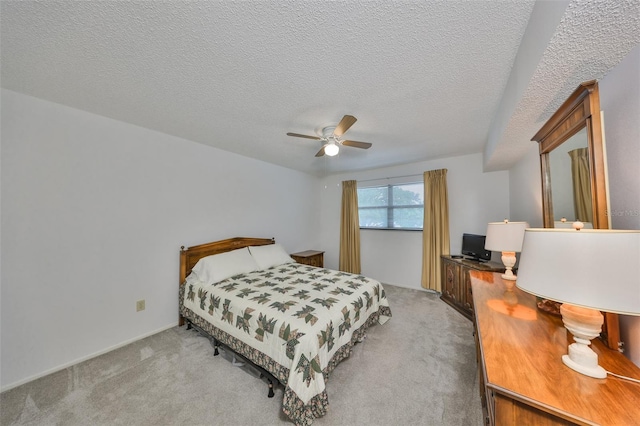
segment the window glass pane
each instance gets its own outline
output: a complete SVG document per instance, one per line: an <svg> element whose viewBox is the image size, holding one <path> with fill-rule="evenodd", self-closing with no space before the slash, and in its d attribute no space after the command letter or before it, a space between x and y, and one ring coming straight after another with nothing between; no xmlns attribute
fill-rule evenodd
<svg viewBox="0 0 640 426"><path fill-rule="evenodd" d="M359 207L365 207L386 206L388 202L388 189L385 185L385 187L360 188L357 190L358 194L358 203Z"/></svg>
<svg viewBox="0 0 640 426"><path fill-rule="evenodd" d="M405 184L401 185L392 186L393 194L393 205L422 205L424 202L424 189L423 184Z"/></svg>
<svg viewBox="0 0 640 426"><path fill-rule="evenodd" d="M362 188L358 188L358 196L359 218L361 228L398 229L423 229L424 191L423 182L411 183Z"/></svg>
<svg viewBox="0 0 640 426"><path fill-rule="evenodd" d="M394 209L393 216L393 227L400 228L417 228L421 229L423 226L423 208L421 205L420 207L410 208L398 208Z"/></svg>
<svg viewBox="0 0 640 426"><path fill-rule="evenodd" d="M387 208L372 208L370 209L359 209L359 227L374 227L387 228Z"/></svg>

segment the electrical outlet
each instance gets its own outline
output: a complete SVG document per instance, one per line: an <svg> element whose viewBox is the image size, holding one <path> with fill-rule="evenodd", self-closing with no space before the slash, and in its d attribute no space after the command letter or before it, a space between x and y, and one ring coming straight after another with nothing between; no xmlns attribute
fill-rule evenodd
<svg viewBox="0 0 640 426"><path fill-rule="evenodd" d="M144 299L136 302L136 310L137 312L145 310L145 301Z"/></svg>

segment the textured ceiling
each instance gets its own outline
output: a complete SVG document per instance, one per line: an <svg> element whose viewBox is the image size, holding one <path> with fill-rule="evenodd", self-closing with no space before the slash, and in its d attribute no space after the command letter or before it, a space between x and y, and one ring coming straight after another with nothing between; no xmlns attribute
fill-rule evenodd
<svg viewBox="0 0 640 426"><path fill-rule="evenodd" d="M506 168L519 158L528 142L539 126L580 81L599 78L639 41L622 33L625 43L606 41L619 35L606 26L631 23L633 32L638 30L638 1L572 2L506 125L495 135L491 151L485 150L496 111L499 106L534 5L534 1L414 2L363 1L315 2L278 0L230 2L149 2L1 1L1 84L5 88L291 168L319 175L485 151L485 164L492 169ZM370 150L343 148L337 157L314 158L321 142L285 136L286 131L313 135L322 126L336 124L345 113L359 118L345 137L374 144ZM613 48L614 55L604 60L588 52L567 53L584 35L596 30L598 48ZM602 15L598 8L615 16L591 23L594 14Z"/></svg>
<svg viewBox="0 0 640 426"><path fill-rule="evenodd" d="M497 170L509 168L516 161L530 148L530 139L566 99L582 82L601 79L614 67L636 46L640 43L640 1L636 0L574 0L569 3L561 20L542 55L517 103L507 125L494 140L488 142L496 145L495 151L485 150L485 170Z"/></svg>

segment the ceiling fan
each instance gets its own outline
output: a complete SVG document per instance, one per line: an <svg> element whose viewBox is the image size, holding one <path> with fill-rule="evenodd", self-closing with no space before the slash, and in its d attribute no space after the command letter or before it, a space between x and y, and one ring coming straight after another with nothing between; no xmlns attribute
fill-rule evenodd
<svg viewBox="0 0 640 426"><path fill-rule="evenodd" d="M315 157L320 157L324 155L333 156L338 154L340 145L348 146L358 148L367 149L373 145L371 143L339 139L357 120L354 116L349 115L345 115L337 126L328 126L323 128L318 132L320 136L312 136L295 133L287 133L288 136L298 137L322 141L323 144L320 150L316 153Z"/></svg>

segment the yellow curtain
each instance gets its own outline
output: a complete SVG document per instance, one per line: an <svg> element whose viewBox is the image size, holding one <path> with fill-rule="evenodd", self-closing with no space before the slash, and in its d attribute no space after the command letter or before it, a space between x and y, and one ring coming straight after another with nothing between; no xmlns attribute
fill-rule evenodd
<svg viewBox="0 0 640 426"><path fill-rule="evenodd" d="M441 292L441 255L450 253L450 246L448 200L447 181L446 182L447 169L441 169L424 172L424 209L423 242L422 287Z"/></svg>
<svg viewBox="0 0 640 426"><path fill-rule="evenodd" d="M576 215L576 219L583 222L592 222L592 204L588 148L579 148L568 152L571 159L571 166L573 183L574 210Z"/></svg>
<svg viewBox="0 0 640 426"><path fill-rule="evenodd" d="M342 196L341 217L340 240L339 263L339 270L357 274L361 274L360 251L360 235L358 209L357 186L357 180L342 181Z"/></svg>

